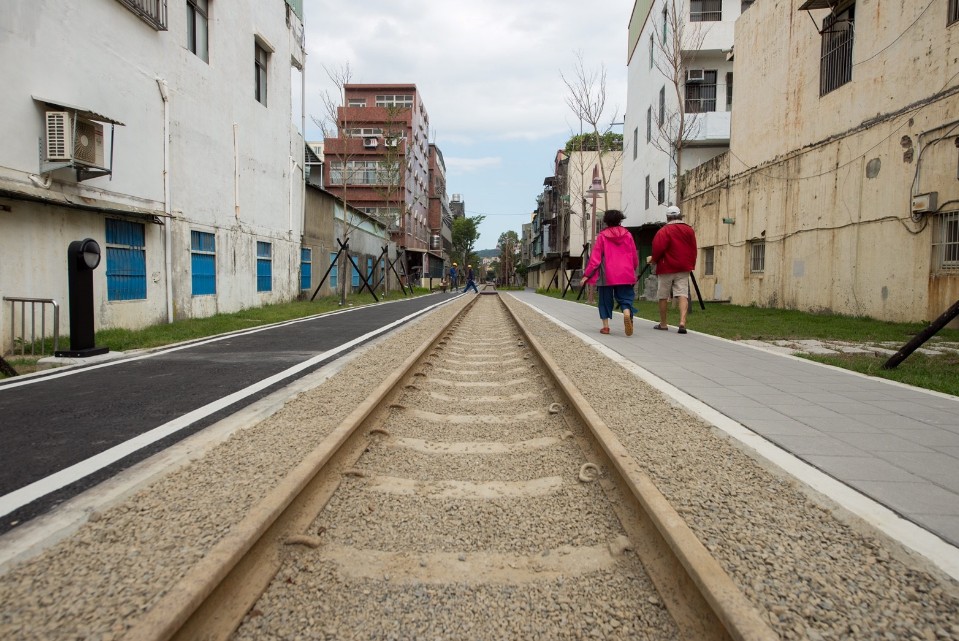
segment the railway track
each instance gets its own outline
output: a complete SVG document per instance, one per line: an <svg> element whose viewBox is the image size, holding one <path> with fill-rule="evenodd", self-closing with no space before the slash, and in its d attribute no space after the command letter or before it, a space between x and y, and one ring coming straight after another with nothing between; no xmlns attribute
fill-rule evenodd
<svg viewBox="0 0 959 641"><path fill-rule="evenodd" d="M479 295L432 336L329 437L126 634L126 639L214 639L525 638L772 639L777 638L573 386L496 296Z"/></svg>

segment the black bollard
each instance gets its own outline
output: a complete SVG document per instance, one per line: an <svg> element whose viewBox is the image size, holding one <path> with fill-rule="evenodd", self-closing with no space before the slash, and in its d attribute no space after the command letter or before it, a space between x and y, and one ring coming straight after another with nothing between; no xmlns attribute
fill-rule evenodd
<svg viewBox="0 0 959 641"><path fill-rule="evenodd" d="M55 351L55 357L87 357L107 353L109 348L95 346L93 280L93 270L99 265L101 257L101 248L95 240L88 238L81 241L72 241L68 248L68 272L70 335L71 349Z"/></svg>

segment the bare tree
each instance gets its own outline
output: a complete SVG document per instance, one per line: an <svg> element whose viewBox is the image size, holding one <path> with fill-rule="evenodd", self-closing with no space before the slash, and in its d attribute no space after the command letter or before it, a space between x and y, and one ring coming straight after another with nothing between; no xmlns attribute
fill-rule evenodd
<svg viewBox="0 0 959 641"><path fill-rule="evenodd" d="M664 23L660 29L654 29L654 46L657 55L653 56L655 66L666 80L675 99L676 108L667 108L665 98L661 97L652 144L670 158L669 182L674 204L679 204L681 194L680 175L683 151L688 141L696 135L699 122L689 117L685 103L686 71L688 63L702 47L705 33L698 25L691 25L686 18L688 12L685 0L665 0Z"/></svg>

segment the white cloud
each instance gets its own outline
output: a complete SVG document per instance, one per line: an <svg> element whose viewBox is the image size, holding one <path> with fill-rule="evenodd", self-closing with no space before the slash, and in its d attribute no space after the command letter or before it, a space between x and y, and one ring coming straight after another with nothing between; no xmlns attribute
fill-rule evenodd
<svg viewBox="0 0 959 641"><path fill-rule="evenodd" d="M502 163L502 158L498 157L471 158L453 157L444 157L446 167L449 175L465 174L487 169L493 167L499 167Z"/></svg>

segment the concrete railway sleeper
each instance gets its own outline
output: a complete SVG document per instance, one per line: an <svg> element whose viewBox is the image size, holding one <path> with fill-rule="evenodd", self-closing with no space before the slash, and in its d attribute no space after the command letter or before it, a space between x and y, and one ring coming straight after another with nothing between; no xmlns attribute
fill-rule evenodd
<svg viewBox="0 0 959 641"><path fill-rule="evenodd" d="M240 523L151 610L127 632L127 639L525 638L768 639L777 638L566 377L497 296L476 296L454 319L439 329L318 448Z"/></svg>

